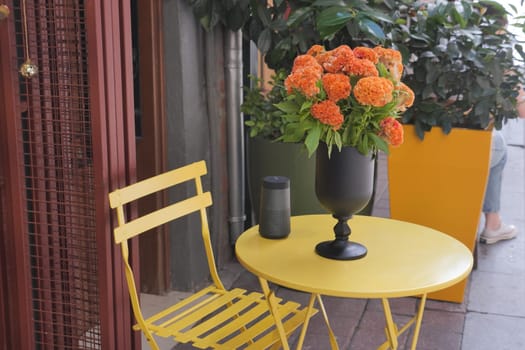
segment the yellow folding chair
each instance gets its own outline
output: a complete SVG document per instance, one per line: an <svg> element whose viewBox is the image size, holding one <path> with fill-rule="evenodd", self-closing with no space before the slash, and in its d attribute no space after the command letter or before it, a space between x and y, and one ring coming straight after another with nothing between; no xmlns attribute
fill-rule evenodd
<svg viewBox="0 0 525 350"><path fill-rule="evenodd" d="M125 267L125 273L133 310L137 323L133 328L143 332L152 349L159 349L153 334L163 337L173 337L175 341L182 343L191 343L194 347L204 349L265 349L269 347L277 349L282 345L288 350L287 337L302 324L304 333L310 319L318 310L309 310L294 302L284 302L272 294L267 302L262 293L252 292L237 288L227 291L221 281L217 271L211 244L206 208L212 204L211 192L203 192L201 177L207 173L205 161L200 161L153 177L114 191L109 194L110 207L116 209L118 225L114 230L115 243L120 244ZM131 267L128 260L128 240L161 225L199 211L201 222L201 231L209 269L213 284L193 294L187 298L146 319L143 316ZM125 210L127 204L145 196L165 190L179 184L193 180L195 187L195 194L187 198L137 218L127 221ZM268 301L272 304L272 310L277 310L276 315L272 315Z"/></svg>

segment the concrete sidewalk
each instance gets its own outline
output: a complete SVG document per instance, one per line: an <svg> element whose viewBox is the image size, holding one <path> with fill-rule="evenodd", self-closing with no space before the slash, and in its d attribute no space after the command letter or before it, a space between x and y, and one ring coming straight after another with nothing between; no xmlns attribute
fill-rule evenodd
<svg viewBox="0 0 525 350"><path fill-rule="evenodd" d="M464 303L460 304L428 300L425 311L417 349L422 350L514 350L525 349L525 170L525 120L510 121L503 131L509 144L508 162L505 169L502 199L502 214L506 223L517 225L519 232L518 238L491 245L478 244L478 268L470 275ZM384 318L380 301L375 300L323 297L324 302L341 350L366 350L375 349L385 341ZM225 283L250 289L260 289L256 278L236 263L231 263L219 272ZM379 163L379 177L373 216L389 217L388 192L386 157L382 156ZM330 348L326 328L321 317L315 317L311 323L303 349L322 350ZM402 324L416 312L418 298L400 298L391 300L392 312L397 323ZM143 295L143 301L149 313L175 299L183 297L183 293L173 293L165 297ZM303 293L277 287L277 295L306 304L308 296ZM176 346L170 341L161 339L161 349L193 349L193 347L181 344ZM411 330L402 336L399 350L410 349Z"/></svg>

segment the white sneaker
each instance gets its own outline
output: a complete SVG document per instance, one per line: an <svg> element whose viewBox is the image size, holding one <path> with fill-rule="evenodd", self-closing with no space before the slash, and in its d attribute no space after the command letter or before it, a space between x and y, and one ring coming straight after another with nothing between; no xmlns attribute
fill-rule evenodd
<svg viewBox="0 0 525 350"><path fill-rule="evenodd" d="M480 236L480 242L487 244L492 244L497 242L501 240L505 240L514 238L517 234L517 228L513 225L507 225L502 223L499 229L495 230L491 230L486 228L483 231Z"/></svg>

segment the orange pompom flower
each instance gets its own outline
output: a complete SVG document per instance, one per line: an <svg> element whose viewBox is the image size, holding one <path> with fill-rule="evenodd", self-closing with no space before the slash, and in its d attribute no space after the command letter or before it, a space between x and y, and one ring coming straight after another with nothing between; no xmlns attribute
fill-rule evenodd
<svg viewBox="0 0 525 350"><path fill-rule="evenodd" d="M356 99L360 104L369 105L376 107L382 107L384 106L393 100L393 93L394 87L391 81L382 77L366 77L359 80L353 89L353 93Z"/></svg>
<svg viewBox="0 0 525 350"><path fill-rule="evenodd" d="M405 111L405 110L413 105L415 98L414 91L413 93L412 89L405 84L401 82L395 87L395 91L396 89L398 93L398 106L400 111Z"/></svg>
<svg viewBox="0 0 525 350"><path fill-rule="evenodd" d="M395 147L399 146L403 143L404 139L404 135L403 126L393 117L386 117L385 119L381 120L380 125L380 136L384 138L389 144Z"/></svg>
<svg viewBox="0 0 525 350"><path fill-rule="evenodd" d="M329 100L336 102L349 96L351 91L351 86L350 82L349 77L344 74L338 73L326 73L322 78L322 83Z"/></svg>
<svg viewBox="0 0 525 350"><path fill-rule="evenodd" d="M364 59L354 58L348 62L348 65L343 68L344 72L352 76L363 77L375 76L379 76L379 73L376 67L372 61Z"/></svg>
<svg viewBox="0 0 525 350"><path fill-rule="evenodd" d="M294 63L292 69L292 73L294 73L305 69L310 70L316 73L319 79L323 73L323 68L312 55L300 55L295 58Z"/></svg>
<svg viewBox="0 0 525 350"><path fill-rule="evenodd" d="M312 97L319 93L320 91L319 87L316 83L320 80L320 76L316 70L309 67L305 67L305 68L298 70L287 77L284 82L287 93L291 93L296 89L307 97Z"/></svg>
<svg viewBox="0 0 525 350"><path fill-rule="evenodd" d="M344 118L340 111L339 106L334 102L330 100L326 100L312 105L311 110L312 116L320 121L321 123L332 126L333 130L338 130L341 126L343 124Z"/></svg>
<svg viewBox="0 0 525 350"><path fill-rule="evenodd" d="M325 52L325 48L323 46L319 45L313 45L306 53L306 55L310 55L311 56L316 57Z"/></svg>
<svg viewBox="0 0 525 350"><path fill-rule="evenodd" d="M393 77L396 81L400 81L403 71L402 57L400 52L396 50L388 48L384 48L380 46L374 47L374 50L378 56L379 62L383 63L391 73Z"/></svg>
<svg viewBox="0 0 525 350"><path fill-rule="evenodd" d="M347 45L342 45L330 51L328 51L322 55L322 66L326 72L333 73L337 73L342 72L344 67L348 65L350 60L354 58L353 50Z"/></svg>
<svg viewBox="0 0 525 350"><path fill-rule="evenodd" d="M356 58L369 60L370 61L374 64L378 64L379 58L376 52L374 49L360 46L361 47L355 47L353 50L354 55Z"/></svg>

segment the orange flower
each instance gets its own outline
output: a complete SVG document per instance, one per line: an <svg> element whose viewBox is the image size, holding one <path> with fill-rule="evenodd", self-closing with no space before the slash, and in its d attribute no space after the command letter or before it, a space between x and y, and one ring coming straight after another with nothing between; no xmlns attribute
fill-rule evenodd
<svg viewBox="0 0 525 350"><path fill-rule="evenodd" d="M310 55L311 56L316 57L325 52L325 48L323 46L319 45L313 45L306 53L306 55Z"/></svg>
<svg viewBox="0 0 525 350"><path fill-rule="evenodd" d="M384 48L380 46L378 46L373 49L377 54L379 58L379 62L383 63L387 68L390 72L396 81L399 81L402 75L403 71L402 57L400 52L396 50L388 48Z"/></svg>
<svg viewBox="0 0 525 350"><path fill-rule="evenodd" d="M405 111L405 110L413 105L415 97L414 92L407 85L402 82L400 82L395 88L396 92L397 90L399 94L398 100L399 99L398 105L400 111Z"/></svg>
<svg viewBox="0 0 525 350"><path fill-rule="evenodd" d="M358 102L364 105L371 105L375 107L382 107L392 101L394 87L391 81L385 78L379 77L365 77L358 81L353 90L354 96Z"/></svg>
<svg viewBox="0 0 525 350"><path fill-rule="evenodd" d="M379 76L379 73L376 67L372 61L364 59L354 58L349 61L347 66L344 67L344 72L350 75L355 76L363 77L372 76Z"/></svg>
<svg viewBox="0 0 525 350"><path fill-rule="evenodd" d="M349 77L344 74L336 73L326 73L322 78L323 87L327 94L329 100L336 102L349 96L351 91L351 86L350 82Z"/></svg>
<svg viewBox="0 0 525 350"><path fill-rule="evenodd" d="M322 67L313 56L307 55L300 55L295 58L294 63L292 69L292 73L294 73L298 71L306 69L311 70L317 73L319 79L323 73L323 69Z"/></svg>
<svg viewBox="0 0 525 350"><path fill-rule="evenodd" d="M402 57L400 52L396 50L390 48L386 48L379 46L377 46L373 49L377 54L380 62L389 61L393 61L402 62Z"/></svg>
<svg viewBox="0 0 525 350"><path fill-rule="evenodd" d="M320 75L316 69L311 67L303 67L305 68L299 69L292 73L286 78L284 82L286 90L289 94L293 92L293 90L297 90L304 94L304 95L308 97L312 97L320 92L319 86L318 88L317 83L320 79Z"/></svg>
<svg viewBox="0 0 525 350"><path fill-rule="evenodd" d="M353 50L346 44L326 52L322 45L313 45L305 55L298 56L294 62L292 72L283 82L288 94L282 102L274 104L283 114L284 126L282 130L283 139L292 142L303 141L310 157L316 150L320 141L324 142L331 147L349 146L356 147L363 155L380 150L388 151L387 144L398 145L403 142L403 130L401 124L395 119L414 102L414 93L409 87L397 80L402 72L401 54L397 51L380 47L372 49L367 47L358 47Z"/></svg>
<svg viewBox="0 0 525 350"><path fill-rule="evenodd" d="M354 55L356 58L369 60L370 61L374 64L378 64L379 58L375 50L371 48L365 47L355 47L353 50Z"/></svg>
<svg viewBox="0 0 525 350"><path fill-rule="evenodd" d="M311 108L311 112L313 117L319 120L321 123L332 126L333 130L338 130L341 126L344 120L344 118L340 111L340 109L334 102L329 100L327 100L314 104Z"/></svg>
<svg viewBox="0 0 525 350"><path fill-rule="evenodd" d="M354 58L352 50L348 45L342 45L338 47L319 56L322 63L322 65L326 72L333 73L337 73L342 72L344 67L348 65L350 60Z"/></svg>
<svg viewBox="0 0 525 350"><path fill-rule="evenodd" d="M380 130L381 128L380 134L388 143L395 147L399 146L403 143L404 133L402 125L395 118L391 117L387 117L380 122Z"/></svg>

